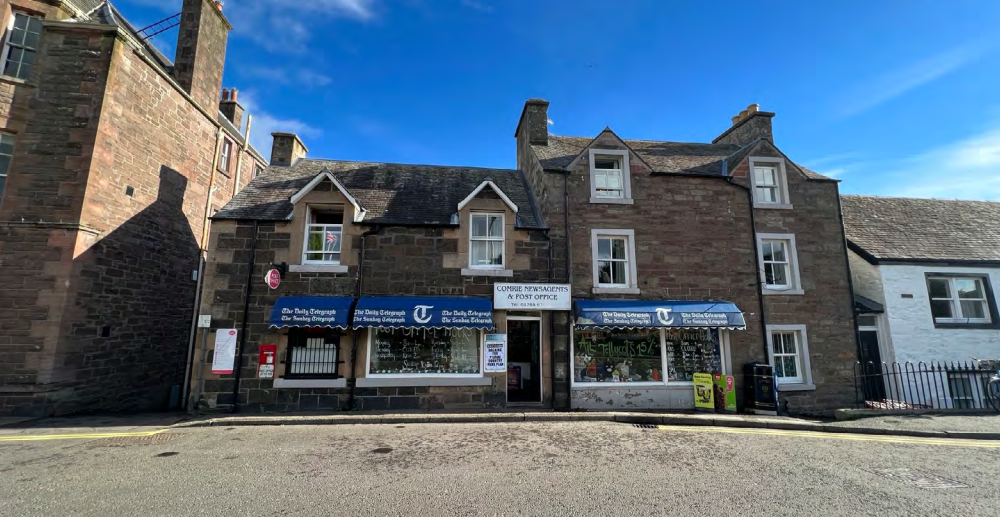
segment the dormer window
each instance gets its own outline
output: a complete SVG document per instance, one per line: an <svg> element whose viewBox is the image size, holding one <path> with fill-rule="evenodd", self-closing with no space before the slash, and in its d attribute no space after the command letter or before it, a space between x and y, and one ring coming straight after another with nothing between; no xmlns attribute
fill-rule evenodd
<svg viewBox="0 0 1000 517"><path fill-rule="evenodd" d="M779 158L750 158L750 176L755 208L792 208L789 195L784 161Z"/></svg>
<svg viewBox="0 0 1000 517"><path fill-rule="evenodd" d="M504 213L484 213L472 212L471 217L470 246L470 268L502 269L504 265Z"/></svg>
<svg viewBox="0 0 1000 517"><path fill-rule="evenodd" d="M590 160L591 203L608 203L631 204L630 178L628 158L628 152L623 150L590 149Z"/></svg>
<svg viewBox="0 0 1000 517"><path fill-rule="evenodd" d="M3 75L25 80L29 78L34 62L42 28L42 19L34 16L19 12L14 12L10 25L7 29L7 36L4 42L3 55Z"/></svg>
<svg viewBox="0 0 1000 517"><path fill-rule="evenodd" d="M341 250L343 231L343 210L308 207L305 241L302 264L313 264L339 265L341 260Z"/></svg>

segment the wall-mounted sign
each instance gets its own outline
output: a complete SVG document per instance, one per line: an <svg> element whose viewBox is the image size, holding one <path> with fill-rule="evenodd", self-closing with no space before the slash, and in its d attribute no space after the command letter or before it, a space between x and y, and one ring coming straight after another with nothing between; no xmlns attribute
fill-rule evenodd
<svg viewBox="0 0 1000 517"><path fill-rule="evenodd" d="M280 272L276 269L269 269L265 274L264 279L266 283L270 289L276 289L280 285L281 279Z"/></svg>
<svg viewBox="0 0 1000 517"><path fill-rule="evenodd" d="M503 372L507 370L506 365L506 352L507 334L486 334L485 339L485 366L484 371L489 372Z"/></svg>
<svg viewBox="0 0 1000 517"><path fill-rule="evenodd" d="M199 315L198 322L198 328L211 328L211 315Z"/></svg>
<svg viewBox="0 0 1000 517"><path fill-rule="evenodd" d="M212 374L232 374L233 372L237 339L237 329L218 329L216 333L215 347L213 356Z"/></svg>
<svg viewBox="0 0 1000 517"><path fill-rule="evenodd" d="M274 373L277 351L277 344L261 344L259 350L258 373L258 378L265 379L271 379L274 377Z"/></svg>
<svg viewBox="0 0 1000 517"><path fill-rule="evenodd" d="M569 284L529 284L495 283L494 288L494 309L530 310L571 310L571 288Z"/></svg>

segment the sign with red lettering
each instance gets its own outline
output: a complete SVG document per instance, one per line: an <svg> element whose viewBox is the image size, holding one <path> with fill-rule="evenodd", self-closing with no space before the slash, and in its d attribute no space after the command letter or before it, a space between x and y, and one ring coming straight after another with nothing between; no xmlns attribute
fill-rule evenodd
<svg viewBox="0 0 1000 517"><path fill-rule="evenodd" d="M270 289L276 289L280 285L281 279L280 272L276 269L269 269L265 274L264 280Z"/></svg>

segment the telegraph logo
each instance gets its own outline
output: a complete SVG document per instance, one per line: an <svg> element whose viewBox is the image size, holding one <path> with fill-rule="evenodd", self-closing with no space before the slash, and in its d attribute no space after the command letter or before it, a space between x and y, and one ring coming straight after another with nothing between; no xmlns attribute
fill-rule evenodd
<svg viewBox="0 0 1000 517"><path fill-rule="evenodd" d="M431 319L431 315L428 310L433 309L433 306L421 305L417 305L414 310L413 317L416 322L420 324L424 324L428 323Z"/></svg>
<svg viewBox="0 0 1000 517"><path fill-rule="evenodd" d="M672 309L668 308L657 308L656 311L657 320L663 325L673 325L674 321L674 317L671 313Z"/></svg>

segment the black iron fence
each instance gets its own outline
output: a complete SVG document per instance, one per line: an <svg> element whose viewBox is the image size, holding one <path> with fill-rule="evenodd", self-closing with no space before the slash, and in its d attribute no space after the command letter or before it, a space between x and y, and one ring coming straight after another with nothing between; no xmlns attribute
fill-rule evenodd
<svg viewBox="0 0 1000 517"><path fill-rule="evenodd" d="M881 363L867 362L855 364L855 385L858 407L872 409L934 409L947 410L992 409L989 387L991 376L996 375L999 361L971 361L967 362L913 363Z"/></svg>

